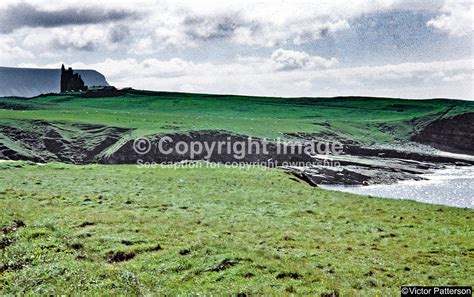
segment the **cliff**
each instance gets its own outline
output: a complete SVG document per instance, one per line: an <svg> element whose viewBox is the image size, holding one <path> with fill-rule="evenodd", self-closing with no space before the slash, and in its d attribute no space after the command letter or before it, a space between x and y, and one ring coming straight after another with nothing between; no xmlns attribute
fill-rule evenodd
<svg viewBox="0 0 474 297"><path fill-rule="evenodd" d="M0 96L11 96L30 97L46 93L56 92L60 92L60 69L21 68L5 67L0 67ZM105 76L94 70L75 70L82 78L86 86L99 85L108 85Z"/></svg>
<svg viewBox="0 0 474 297"><path fill-rule="evenodd" d="M465 113L449 118L441 119L433 122L428 125L420 132L412 136L411 140L421 143L426 144L444 151L474 155L474 136L473 132L474 124L474 113Z"/></svg>

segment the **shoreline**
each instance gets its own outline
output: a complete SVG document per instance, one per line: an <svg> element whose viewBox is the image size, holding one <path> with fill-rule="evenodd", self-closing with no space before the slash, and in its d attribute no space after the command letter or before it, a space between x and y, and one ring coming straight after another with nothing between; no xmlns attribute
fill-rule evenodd
<svg viewBox="0 0 474 297"><path fill-rule="evenodd" d="M357 194L371 197L400 200L408 200L431 204L460 208L474 209L474 197L470 197L474 190L471 185L474 181L474 166L467 166L469 167L436 169L429 173L419 175L425 179L421 180L402 180L392 184L382 185L384 184L365 186L321 185L320 187L327 190ZM451 190L446 189L451 188Z"/></svg>

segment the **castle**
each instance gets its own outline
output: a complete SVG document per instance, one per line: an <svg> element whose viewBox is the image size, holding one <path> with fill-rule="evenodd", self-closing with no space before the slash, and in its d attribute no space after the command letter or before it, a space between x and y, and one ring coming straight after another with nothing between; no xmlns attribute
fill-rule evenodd
<svg viewBox="0 0 474 297"><path fill-rule="evenodd" d="M73 72L72 68L70 66L66 71L64 64L62 64L61 71L61 76L60 89L61 93L71 91L83 91L87 90L87 86L85 86L84 82L79 74Z"/></svg>

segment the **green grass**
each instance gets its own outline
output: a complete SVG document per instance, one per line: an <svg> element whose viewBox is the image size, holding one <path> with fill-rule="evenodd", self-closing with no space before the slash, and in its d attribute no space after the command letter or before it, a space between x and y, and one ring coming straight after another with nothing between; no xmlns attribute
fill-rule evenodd
<svg viewBox="0 0 474 297"><path fill-rule="evenodd" d="M37 165L17 162L0 164L0 226L11 227L15 219L23 221L27 226L3 233L1 255L0 294L63 294L82 293L115 295L198 293L314 294L336 291L347 294L391 296L399 294L400 285L472 285L472 268L474 264L473 211L406 201L377 199L317 189L296 181L280 170L217 168L138 168L132 165L116 166L78 166L59 164ZM133 259L117 263L108 263L112 253L135 254Z"/></svg>
<svg viewBox="0 0 474 297"><path fill-rule="evenodd" d="M181 131L222 129L235 133L268 138L285 137L285 133L297 132L326 134L325 138L351 139L368 144L401 141L406 141L416 128L424 125L442 116L450 116L465 112L474 112L474 103L468 101L450 100L404 100L384 98L363 98L357 97L335 98L282 98L215 95L157 92L132 91L123 96L99 98L77 98L70 96L49 96L30 99L0 98L0 106L7 108L29 108L25 110L0 109L0 120L4 123L14 120L35 120L39 119L50 121L93 123L135 129L132 136L141 136L150 134Z"/></svg>
<svg viewBox="0 0 474 297"><path fill-rule="evenodd" d="M220 168L138 168L134 166L100 165L77 166L53 163L44 165L17 162L0 164L0 225L3 231L0 246L0 294L68 294L77 293L102 294L190 294L194 293L317 294L338 291L345 294L398 295L401 285L469 285L474 260L473 211L406 201L379 199L317 189L296 181L280 170ZM49 96L30 99L0 98L0 124L24 131L40 130L34 120L44 120L65 140L92 146L102 136L80 130L74 123L99 124L133 129L125 138L152 134L196 130L219 130L265 138L287 137L286 133L311 133L327 139L349 139L368 144L407 141L414 131L439 118L474 111L474 103L455 100L435 100L415 101L384 98L278 98L133 91L123 96L104 98L77 98L70 96ZM34 152L0 133L0 143L26 157ZM129 256L128 261L111 263L114 255ZM15 220L25 222L25 227L15 228ZM106 153L117 149L118 145L101 152Z"/></svg>

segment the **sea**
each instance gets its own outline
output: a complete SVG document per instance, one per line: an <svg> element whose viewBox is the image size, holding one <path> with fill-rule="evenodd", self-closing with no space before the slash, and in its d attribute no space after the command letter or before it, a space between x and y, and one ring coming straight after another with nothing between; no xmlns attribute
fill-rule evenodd
<svg viewBox="0 0 474 297"><path fill-rule="evenodd" d="M341 191L364 195L368 195L376 197L395 199L413 200L426 203L444 205L463 208L469 208L474 209L474 166L452 166L444 169L434 170L432 172L420 175L426 180L413 181L415 180L401 181L394 184L386 185L352 186L343 186L323 185L319 186L324 189Z"/></svg>

